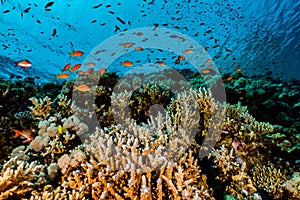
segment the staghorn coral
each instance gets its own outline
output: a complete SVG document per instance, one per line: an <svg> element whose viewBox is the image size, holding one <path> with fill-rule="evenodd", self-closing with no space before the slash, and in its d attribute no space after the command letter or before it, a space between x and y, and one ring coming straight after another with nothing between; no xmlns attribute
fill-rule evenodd
<svg viewBox="0 0 300 200"><path fill-rule="evenodd" d="M283 194L283 191L282 184L286 179L284 175L280 172L280 169L277 169L272 166L267 166L263 165L263 166L256 164L250 171L254 184L256 187L264 190L267 192L272 194L274 198L282 198Z"/></svg>
<svg viewBox="0 0 300 200"><path fill-rule="evenodd" d="M84 193L82 192L73 190L70 192L65 188L60 187L53 189L52 188L50 185L47 189L46 187L43 192L39 192L33 191L31 197L30 196L29 200L59 200L63 199L74 200L85 200L88 199L84 197ZM51 191L46 191L49 190Z"/></svg>
<svg viewBox="0 0 300 200"><path fill-rule="evenodd" d="M44 170L44 166L36 164L38 162L25 163L27 162L18 159L18 157L13 157L6 163L1 167L0 178L0 199L5 199L9 197L16 196L22 196L29 192L33 190L34 185L42 184L44 182L45 176Z"/></svg>
<svg viewBox="0 0 300 200"><path fill-rule="evenodd" d="M223 144L220 149L215 149L210 153L208 157L214 157L214 168L219 169L218 176L217 174L216 179L222 182L227 182L226 191L232 195L236 196L239 199L246 198L244 197L250 198L254 197L257 190L247 172L246 162L239 158L234 155L234 149L227 149Z"/></svg>
<svg viewBox="0 0 300 200"><path fill-rule="evenodd" d="M32 114L36 120L40 120L41 119L45 120L49 118L51 109L51 99L47 96L42 99L38 99L34 97L31 97L30 99L33 105L28 108L30 109Z"/></svg>
<svg viewBox="0 0 300 200"><path fill-rule="evenodd" d="M97 162L91 158L90 163L81 164L80 170L75 170L69 173L66 177L62 185L72 191L82 192L86 194L92 194L92 199L167 199L202 199L200 198L212 199L210 190L209 190L205 180L205 176L202 178L199 177L200 171L191 153L185 155L177 162L172 162L166 163L158 170L150 172L142 172L133 165L131 167L130 171L126 172L122 170L115 170L109 166Z"/></svg>

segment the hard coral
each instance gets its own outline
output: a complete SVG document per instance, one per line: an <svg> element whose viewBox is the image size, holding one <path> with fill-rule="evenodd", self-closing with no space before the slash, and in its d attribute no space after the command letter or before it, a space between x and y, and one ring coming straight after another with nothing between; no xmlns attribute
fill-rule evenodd
<svg viewBox="0 0 300 200"><path fill-rule="evenodd" d="M44 166L40 165L36 162L27 163L24 161L18 160L18 157L12 158L5 164L1 167L0 176L0 199L5 199L9 197L19 197L33 190L33 185L37 185L44 182L45 177L45 173L43 172Z"/></svg>
<svg viewBox="0 0 300 200"><path fill-rule="evenodd" d="M267 192L273 195L276 199L282 198L283 194L283 190L282 185L283 183L286 179L284 175L280 172L280 169L277 169L271 166L260 165L256 164L250 171L255 186L258 188L262 189Z"/></svg>

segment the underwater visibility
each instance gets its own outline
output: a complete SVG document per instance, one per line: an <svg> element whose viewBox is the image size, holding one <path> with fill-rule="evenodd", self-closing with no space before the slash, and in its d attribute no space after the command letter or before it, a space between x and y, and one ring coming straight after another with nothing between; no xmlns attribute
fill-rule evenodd
<svg viewBox="0 0 300 200"><path fill-rule="evenodd" d="M300 198L300 0L118 0L114 1L84 0L0 0L0 143L0 200L88 200L92 199L133 200L159 199L192 200L264 200L273 199L296 200Z"/></svg>

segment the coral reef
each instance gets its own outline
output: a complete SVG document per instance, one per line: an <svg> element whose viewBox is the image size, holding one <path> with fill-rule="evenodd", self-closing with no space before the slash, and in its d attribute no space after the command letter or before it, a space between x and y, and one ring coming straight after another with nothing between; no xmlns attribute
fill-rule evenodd
<svg viewBox="0 0 300 200"><path fill-rule="evenodd" d="M163 76L155 75L144 84L135 86L136 82L141 81L141 77L130 78L115 87L119 90L112 90L117 81L115 74L104 73L96 86L85 92L74 92L75 96L95 96L95 102L76 102L72 100L72 81L66 82L60 94L38 95L31 97L32 104L25 109L15 109L14 114L1 118L4 134L3 144L9 145L8 139L11 135L6 134L12 127L36 130L35 139L29 144L16 143L6 150L5 154L11 153L0 166L0 199L154 199L223 199L223 197L241 199L295 199L299 198L299 173L298 158L300 139L299 134L293 129L259 121L251 115L247 107L243 103L227 104L216 101L209 89L201 87L202 82L197 80L195 74L188 72L188 76L193 77L196 85L192 88L186 88L186 84L163 79ZM95 113L100 126L91 127L91 110ZM98 78L92 75L88 77L83 77L78 82L88 84ZM172 91L167 87L171 84L184 87L183 91ZM156 78L161 79L160 83L151 80Z"/></svg>

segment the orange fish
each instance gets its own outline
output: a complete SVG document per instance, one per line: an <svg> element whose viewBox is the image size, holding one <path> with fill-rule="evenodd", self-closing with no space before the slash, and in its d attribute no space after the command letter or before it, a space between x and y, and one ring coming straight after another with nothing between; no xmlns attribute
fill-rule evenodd
<svg viewBox="0 0 300 200"><path fill-rule="evenodd" d="M70 73L72 73L74 71L78 70L81 66L81 64L76 64L70 69Z"/></svg>
<svg viewBox="0 0 300 200"><path fill-rule="evenodd" d="M136 35L139 36L143 36L143 33L141 32L137 32Z"/></svg>
<svg viewBox="0 0 300 200"><path fill-rule="evenodd" d="M84 75L88 75L92 73L93 71L94 73L94 69L93 68L89 68L84 74Z"/></svg>
<svg viewBox="0 0 300 200"><path fill-rule="evenodd" d="M205 69L201 71L202 74L206 74L210 73L210 70L209 69Z"/></svg>
<svg viewBox="0 0 300 200"><path fill-rule="evenodd" d="M25 59L26 60L23 60L16 62L15 63L16 66L19 66L25 69L32 66L32 64L29 60Z"/></svg>
<svg viewBox="0 0 300 200"><path fill-rule="evenodd" d="M183 56L178 56L178 57L175 62L175 64L179 64L181 60L185 60L185 57Z"/></svg>
<svg viewBox="0 0 300 200"><path fill-rule="evenodd" d="M70 58L73 57L79 57L83 55L85 53L83 52L78 50L74 50L70 52L69 51Z"/></svg>
<svg viewBox="0 0 300 200"><path fill-rule="evenodd" d="M208 63L212 62L212 59L208 59L204 62Z"/></svg>
<svg viewBox="0 0 300 200"><path fill-rule="evenodd" d="M88 62L90 63L85 63L85 66L93 67L97 65L93 62Z"/></svg>
<svg viewBox="0 0 300 200"><path fill-rule="evenodd" d="M138 51L143 51L143 48L139 46L140 47L136 47L135 50Z"/></svg>
<svg viewBox="0 0 300 200"><path fill-rule="evenodd" d="M58 75L55 77L59 79L69 78L69 74L63 73Z"/></svg>
<svg viewBox="0 0 300 200"><path fill-rule="evenodd" d="M69 70L69 69L71 65L70 63L69 63L65 65L62 71L63 72Z"/></svg>
<svg viewBox="0 0 300 200"><path fill-rule="evenodd" d="M100 75L106 72L106 68L104 68L100 69L97 73L99 75Z"/></svg>
<svg viewBox="0 0 300 200"><path fill-rule="evenodd" d="M130 61L126 61L122 62L122 65L128 67L134 66L132 65L134 64Z"/></svg>
<svg viewBox="0 0 300 200"><path fill-rule="evenodd" d="M185 54L189 54L195 51L192 49L188 49L183 52Z"/></svg>
<svg viewBox="0 0 300 200"><path fill-rule="evenodd" d="M226 78L226 81L231 81L232 79L232 77L230 76Z"/></svg>
<svg viewBox="0 0 300 200"><path fill-rule="evenodd" d="M122 43L121 46L126 47L131 47L135 45L135 43L129 42L125 42L127 43Z"/></svg>
<svg viewBox="0 0 300 200"><path fill-rule="evenodd" d="M26 129L22 131L17 130L13 129L14 133L15 131L15 136L12 137L15 138L16 138L20 136L26 139L26 140L23 141L23 143L29 143L34 140L33 131L31 130Z"/></svg>
<svg viewBox="0 0 300 200"><path fill-rule="evenodd" d="M240 67L238 67L234 70L236 70L236 72L241 73L242 71Z"/></svg>
<svg viewBox="0 0 300 200"><path fill-rule="evenodd" d="M87 92L91 90L91 88L85 84L81 84L83 85L75 86L74 87L74 91L77 90L81 92Z"/></svg>
<svg viewBox="0 0 300 200"><path fill-rule="evenodd" d="M159 62L155 62L161 66L166 66L166 64L162 61L157 61Z"/></svg>
<svg viewBox="0 0 300 200"><path fill-rule="evenodd" d="M76 72L78 75L85 75L85 72L80 70Z"/></svg>
<svg viewBox="0 0 300 200"><path fill-rule="evenodd" d="M178 56L178 59L181 60L185 60L185 57L183 56Z"/></svg>

